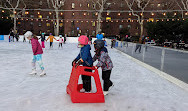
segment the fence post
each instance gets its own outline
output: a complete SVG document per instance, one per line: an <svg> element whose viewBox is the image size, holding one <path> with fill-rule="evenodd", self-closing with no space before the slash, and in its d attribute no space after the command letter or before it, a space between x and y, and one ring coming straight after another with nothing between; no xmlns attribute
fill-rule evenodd
<svg viewBox="0 0 188 111"><path fill-rule="evenodd" d="M164 67L164 62L165 52L165 48L162 49L161 62L161 71L163 71Z"/></svg>

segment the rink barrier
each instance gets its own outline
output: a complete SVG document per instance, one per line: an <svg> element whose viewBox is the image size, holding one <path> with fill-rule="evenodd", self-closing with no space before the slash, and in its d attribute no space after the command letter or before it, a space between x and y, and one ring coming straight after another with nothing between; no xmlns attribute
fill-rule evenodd
<svg viewBox="0 0 188 111"><path fill-rule="evenodd" d="M149 70L150 70L155 73L162 77L163 78L175 84L185 90L188 91L188 84L170 75L160 70L145 63L137 59L136 59L133 57L129 55L127 55L127 54L122 52L117 49L114 49L119 52L123 55L124 55L135 62L148 69Z"/></svg>
<svg viewBox="0 0 188 111"><path fill-rule="evenodd" d="M116 50L122 54L123 55L124 55L132 60L137 63L151 71L156 73L157 74L161 77L175 84L185 90L188 91L188 84L172 76L167 73L166 73L163 71L164 67L164 62L165 50L172 50L174 49L164 48L163 48L155 46L149 46L151 47L158 48L162 49L161 60L160 70L146 63L144 63L145 53L145 48L143 48L142 61L137 59L133 57L132 58L134 50L136 46L136 43L133 43L129 42L129 45L133 47L132 50L132 54L130 55L126 54L126 53L121 51L119 48L122 48L122 43L125 43L120 41L115 41L117 42L119 47L116 47L115 50ZM108 44L111 44L111 40L105 40L108 41ZM184 52L184 53L188 53L186 52L188 51ZM177 51L177 50L178 49L174 50ZM181 52L183 51L178 51Z"/></svg>
<svg viewBox="0 0 188 111"><path fill-rule="evenodd" d="M66 37L66 43L78 43L78 37ZM7 41L8 43L9 39L9 35L4 35L4 40L2 41ZM24 36L23 35L19 35L19 42L23 42L23 38ZM92 42L95 42L93 41L97 39L96 38L92 38ZM59 37L57 36L54 36L58 41ZM28 43L30 41L26 39L28 38L25 38ZM54 40L53 42L60 42L55 40ZM46 39L50 36L45 36L46 38ZM36 36L39 38L40 38L40 36ZM51 40L46 41L48 42ZM64 36L63 39L64 41ZM40 42L40 39L39 40Z"/></svg>
<svg viewBox="0 0 188 111"><path fill-rule="evenodd" d="M73 66L68 85L67 84L67 88L66 90L67 94L69 94L71 98L71 101L74 103L104 103L105 101L103 91L101 85L100 79L99 77L98 70L94 67L77 66L79 67L75 68L75 66ZM82 89L83 88L83 84L78 84L79 77L80 75L84 75L91 76L94 78L97 90L95 93L83 93L79 92L81 88ZM92 72L88 72L84 70L88 69L92 70Z"/></svg>

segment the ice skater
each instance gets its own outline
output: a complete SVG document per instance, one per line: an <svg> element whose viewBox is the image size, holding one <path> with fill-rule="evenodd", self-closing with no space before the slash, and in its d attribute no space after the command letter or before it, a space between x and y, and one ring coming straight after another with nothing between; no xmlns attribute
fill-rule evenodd
<svg viewBox="0 0 188 111"><path fill-rule="evenodd" d="M43 51L41 46L39 42L38 43L38 39L37 36L33 35L34 34L30 31L27 31L24 35L28 40L31 40L31 42L33 53L32 66L33 68L31 73L29 74L31 75L35 75L37 74L36 69L36 62L38 63L41 70L40 76L42 76L46 75L45 71L44 70L43 62L42 61L42 57Z"/></svg>
<svg viewBox="0 0 188 111"><path fill-rule="evenodd" d="M89 44L88 43L88 37L87 37L83 35L81 35L78 39L78 47L81 48L80 52L77 57L73 60L72 65L73 66L77 67L77 66L81 65L89 67L92 67L93 66L93 62L92 57L90 52L91 48ZM86 93L91 91L91 76L82 75L83 87L80 91L81 92L86 92ZM85 71L92 72L92 71L93 70L89 69Z"/></svg>
<svg viewBox="0 0 188 111"><path fill-rule="evenodd" d="M103 40L98 39L96 40L95 40L93 44L94 44L95 52L95 54L93 58L93 62L97 60L98 60L98 62L96 66L94 66L98 69L100 66L102 69L102 79L104 80L103 89L103 94L106 95L107 95L109 90L113 87L113 83L110 79L111 72L113 67L113 64L110 57L109 57L107 48L103 46L105 45Z"/></svg>
<svg viewBox="0 0 188 111"><path fill-rule="evenodd" d="M53 46L53 39L55 39L57 41L56 39L52 34L51 32L50 35L46 41L48 41L49 38L50 40L50 48L54 47Z"/></svg>
<svg viewBox="0 0 188 111"><path fill-rule="evenodd" d="M42 33L40 38L38 38L42 40L41 41L42 48L45 48L45 41L46 37L45 39L45 33Z"/></svg>
<svg viewBox="0 0 188 111"><path fill-rule="evenodd" d="M59 41L59 49L61 47L62 49L62 45L63 41L62 35L59 35L59 40L56 41Z"/></svg>

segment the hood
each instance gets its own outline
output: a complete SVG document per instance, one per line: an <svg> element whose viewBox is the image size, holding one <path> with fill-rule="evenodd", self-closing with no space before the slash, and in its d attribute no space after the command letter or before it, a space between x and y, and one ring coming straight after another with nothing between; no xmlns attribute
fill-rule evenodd
<svg viewBox="0 0 188 111"><path fill-rule="evenodd" d="M108 51L106 47L104 47L100 50L108 53Z"/></svg>

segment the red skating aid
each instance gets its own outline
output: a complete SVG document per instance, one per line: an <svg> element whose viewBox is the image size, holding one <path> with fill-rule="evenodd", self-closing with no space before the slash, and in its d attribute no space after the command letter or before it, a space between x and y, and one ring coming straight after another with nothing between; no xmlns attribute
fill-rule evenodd
<svg viewBox="0 0 188 111"><path fill-rule="evenodd" d="M91 67L79 66L76 68L73 66L71 74L69 81L69 85L68 83L67 88L66 90L69 95L70 95L71 99L72 102L75 103L103 103L105 102L104 95L102 90L101 83L99 77L98 71L95 67ZM78 84L79 76L82 75L93 76L94 78L97 90L97 92L93 93L83 93L79 92L81 88L82 89L83 88L83 84ZM92 71L93 72L88 72L84 70L86 69L91 69ZM93 71L94 69L94 73Z"/></svg>

